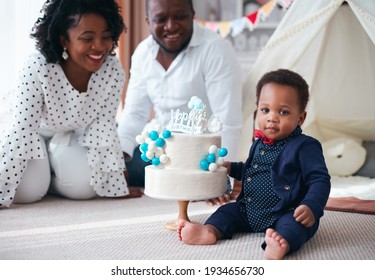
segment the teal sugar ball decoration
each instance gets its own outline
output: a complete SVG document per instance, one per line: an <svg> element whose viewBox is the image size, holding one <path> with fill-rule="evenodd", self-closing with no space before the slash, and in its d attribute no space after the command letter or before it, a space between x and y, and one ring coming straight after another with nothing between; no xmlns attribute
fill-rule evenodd
<svg viewBox="0 0 375 280"><path fill-rule="evenodd" d="M141 143L141 151L145 153L146 152L148 151L148 144L147 143L143 143L142 145Z"/></svg>
<svg viewBox="0 0 375 280"><path fill-rule="evenodd" d="M216 160L216 158L215 154L208 154L207 157L207 161L210 163L214 163Z"/></svg>
<svg viewBox="0 0 375 280"><path fill-rule="evenodd" d="M200 164L201 169L207 171L209 167L209 162L205 159L201 161Z"/></svg>
<svg viewBox="0 0 375 280"><path fill-rule="evenodd" d="M159 137L159 135L157 131L153 130L154 131L151 131L149 135L150 139L154 141L158 139Z"/></svg>
<svg viewBox="0 0 375 280"><path fill-rule="evenodd" d="M144 162L148 162L151 160L149 159L148 159L145 153L143 153L141 154L141 158Z"/></svg>
<svg viewBox="0 0 375 280"><path fill-rule="evenodd" d="M161 165L160 164L160 159L158 158L153 158L152 161L152 165L157 166Z"/></svg>
<svg viewBox="0 0 375 280"><path fill-rule="evenodd" d="M162 138L157 138L155 142L155 145L158 147L162 148L165 144L165 140Z"/></svg>
<svg viewBox="0 0 375 280"><path fill-rule="evenodd" d="M228 154L228 150L225 148L220 148L218 152L218 156L220 157L224 157Z"/></svg>
<svg viewBox="0 0 375 280"><path fill-rule="evenodd" d="M171 131L167 130L165 130L164 132L163 130L162 136L165 140L166 139L170 138L172 134L171 135Z"/></svg>

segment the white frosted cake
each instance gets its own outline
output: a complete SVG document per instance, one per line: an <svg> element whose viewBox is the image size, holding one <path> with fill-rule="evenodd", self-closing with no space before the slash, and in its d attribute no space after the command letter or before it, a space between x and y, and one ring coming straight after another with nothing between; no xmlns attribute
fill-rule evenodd
<svg viewBox="0 0 375 280"><path fill-rule="evenodd" d="M217 197L226 192L227 180L227 170L222 166L224 159L228 152L226 148L221 147L221 136L217 134L220 130L222 126L221 119L213 114L207 122L206 115L206 106L200 98L193 96L188 103L189 113L184 112L179 109L175 110L171 110L171 119L166 129L161 133L160 127L154 127L150 130L146 129L141 134L136 137L136 141L140 145L141 157L144 161L153 164L145 168L145 194L151 197L161 199L186 200L203 200ZM203 133L207 128L211 133Z"/></svg>
<svg viewBox="0 0 375 280"><path fill-rule="evenodd" d="M157 166L152 165L145 167L145 194L151 197L161 199L186 200L203 200L217 197L226 192L227 178L226 168L222 167L220 163L214 163L215 167L212 171L201 169L201 163L209 153L210 148L215 147L221 147L221 136L213 134L200 134L196 135L179 133L173 133L171 137L165 140L165 147L164 145L165 154L168 158L165 164Z"/></svg>

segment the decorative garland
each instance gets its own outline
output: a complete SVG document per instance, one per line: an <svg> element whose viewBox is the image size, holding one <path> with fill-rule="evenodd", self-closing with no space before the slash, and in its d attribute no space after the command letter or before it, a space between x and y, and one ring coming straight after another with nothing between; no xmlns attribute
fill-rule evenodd
<svg viewBox="0 0 375 280"><path fill-rule="evenodd" d="M281 6L283 9L287 9L291 4L294 0L270 0L265 4L261 6L258 10L247 15L243 17L235 19L231 21L207 21L196 19L201 25L205 26L215 32L217 32L224 38L230 34L234 37L238 35L246 28L252 31L258 26L259 22L264 21L268 18L269 15L277 4Z"/></svg>

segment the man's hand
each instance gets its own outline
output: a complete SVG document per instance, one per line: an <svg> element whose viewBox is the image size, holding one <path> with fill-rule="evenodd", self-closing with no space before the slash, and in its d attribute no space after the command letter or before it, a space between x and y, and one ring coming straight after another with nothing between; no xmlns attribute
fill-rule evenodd
<svg viewBox="0 0 375 280"><path fill-rule="evenodd" d="M125 199L129 198L137 198L141 197L144 193L143 194L142 188L136 187L129 187L128 171L126 169L124 172L124 176L128 186L129 194L125 196L120 197Z"/></svg>
<svg viewBox="0 0 375 280"><path fill-rule="evenodd" d="M142 197L144 193L143 192L141 188L137 187L128 187L129 191L129 194L125 196L121 197L125 199L132 198L137 198Z"/></svg>

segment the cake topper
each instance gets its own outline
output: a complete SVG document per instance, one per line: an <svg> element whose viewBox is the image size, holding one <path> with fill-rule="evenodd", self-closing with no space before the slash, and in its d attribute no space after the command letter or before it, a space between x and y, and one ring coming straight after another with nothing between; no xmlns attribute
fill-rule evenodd
<svg viewBox="0 0 375 280"><path fill-rule="evenodd" d="M204 132L208 128L211 133L216 133L220 131L222 127L222 123L219 117L213 114L208 122L206 116L206 106L201 99L196 96L193 96L188 103L189 113L183 112L179 109L175 110L171 109L171 119L167 127L171 131L186 133L191 134L200 134Z"/></svg>

